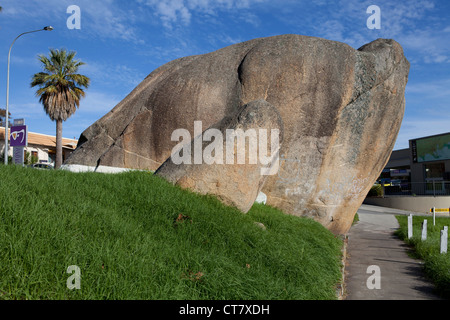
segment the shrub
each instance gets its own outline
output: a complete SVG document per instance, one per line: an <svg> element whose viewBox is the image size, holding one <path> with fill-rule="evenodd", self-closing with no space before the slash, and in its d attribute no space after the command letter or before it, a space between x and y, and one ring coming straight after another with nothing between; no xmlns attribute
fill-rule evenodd
<svg viewBox="0 0 450 320"><path fill-rule="evenodd" d="M368 193L367 197L379 197L383 195L382 186L378 184L374 184L376 185L373 185Z"/></svg>

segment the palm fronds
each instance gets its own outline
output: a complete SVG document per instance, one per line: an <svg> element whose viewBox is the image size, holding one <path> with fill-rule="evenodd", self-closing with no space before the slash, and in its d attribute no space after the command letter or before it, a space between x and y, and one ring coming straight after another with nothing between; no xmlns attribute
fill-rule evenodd
<svg viewBox="0 0 450 320"><path fill-rule="evenodd" d="M80 99L85 96L84 88L88 88L90 83L90 79L83 75L77 73L80 66L86 63L74 59L76 52L72 51L68 52L64 49L60 50L51 48L49 57L42 55L38 55L38 60L42 63L43 71L33 75L31 83L31 87L39 87L36 93L44 107L45 113L54 121L59 120L66 121L76 110L80 104Z"/></svg>

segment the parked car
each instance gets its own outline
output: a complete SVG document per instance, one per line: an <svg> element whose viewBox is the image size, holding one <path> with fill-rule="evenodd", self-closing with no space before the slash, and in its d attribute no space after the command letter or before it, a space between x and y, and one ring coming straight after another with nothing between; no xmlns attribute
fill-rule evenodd
<svg viewBox="0 0 450 320"><path fill-rule="evenodd" d="M53 165L45 163L37 163L30 166L33 168L42 169L54 169Z"/></svg>

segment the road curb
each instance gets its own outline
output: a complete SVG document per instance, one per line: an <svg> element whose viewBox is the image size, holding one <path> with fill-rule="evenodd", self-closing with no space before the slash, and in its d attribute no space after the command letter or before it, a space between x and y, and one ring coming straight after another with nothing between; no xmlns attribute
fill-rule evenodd
<svg viewBox="0 0 450 320"><path fill-rule="evenodd" d="M345 298L345 291L346 293L345 287L345 283L346 279L345 276L346 270L345 270L347 258L347 256L348 234L344 234L346 235L343 235L343 245L341 250L342 254L341 263L342 264L341 269L341 280L336 289L337 299L340 300L344 300Z"/></svg>

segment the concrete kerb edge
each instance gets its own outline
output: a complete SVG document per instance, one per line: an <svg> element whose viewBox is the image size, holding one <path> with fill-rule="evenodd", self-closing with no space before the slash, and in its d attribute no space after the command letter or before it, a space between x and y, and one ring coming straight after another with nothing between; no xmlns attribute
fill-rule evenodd
<svg viewBox="0 0 450 320"><path fill-rule="evenodd" d="M340 300L345 300L346 290L346 276L345 278L346 271L345 267L346 267L347 256L347 252L348 238L349 240L348 234L345 234L341 237L343 237L343 245L341 249L342 254L341 263L341 280L336 289L337 299Z"/></svg>
<svg viewBox="0 0 450 320"><path fill-rule="evenodd" d="M111 173L118 173L132 171L144 171L142 170L133 169L125 168L112 167L104 166L98 166L98 167L82 165L72 164L68 165L63 165L61 166L61 170L66 170L72 172L80 173L81 172L90 172Z"/></svg>

